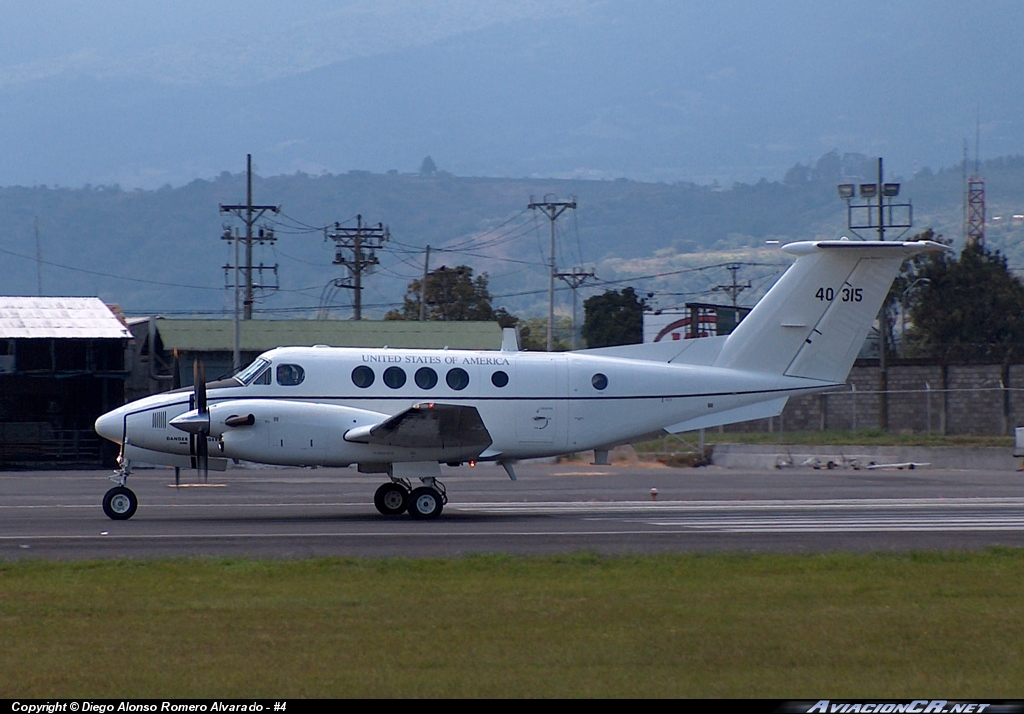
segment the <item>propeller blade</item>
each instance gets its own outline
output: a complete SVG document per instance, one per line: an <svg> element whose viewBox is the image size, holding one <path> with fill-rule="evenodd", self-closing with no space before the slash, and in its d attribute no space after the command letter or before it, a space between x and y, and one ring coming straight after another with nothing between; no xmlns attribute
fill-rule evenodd
<svg viewBox="0 0 1024 714"><path fill-rule="evenodd" d="M196 358L193 365L194 387L194 396L195 406L199 416L205 417L205 423L195 435L196 443L196 467L204 483L208 480L209 462L209 450L207 436L210 430L204 363Z"/></svg>
<svg viewBox="0 0 1024 714"><path fill-rule="evenodd" d="M204 363L196 359L194 362L194 384L195 406L201 415L207 413L207 398Z"/></svg>
<svg viewBox="0 0 1024 714"><path fill-rule="evenodd" d="M208 480L209 464L209 448L206 433L201 433L196 435L196 463L200 478L205 484Z"/></svg>

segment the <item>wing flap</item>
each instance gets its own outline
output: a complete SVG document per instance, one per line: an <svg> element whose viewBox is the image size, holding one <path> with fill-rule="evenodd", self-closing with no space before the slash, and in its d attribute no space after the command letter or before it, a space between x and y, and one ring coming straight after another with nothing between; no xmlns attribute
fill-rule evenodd
<svg viewBox="0 0 1024 714"><path fill-rule="evenodd" d="M449 404L425 403L415 405L376 424L349 430L344 437L346 441L406 448L476 448L485 449L491 445L492 439L475 407Z"/></svg>

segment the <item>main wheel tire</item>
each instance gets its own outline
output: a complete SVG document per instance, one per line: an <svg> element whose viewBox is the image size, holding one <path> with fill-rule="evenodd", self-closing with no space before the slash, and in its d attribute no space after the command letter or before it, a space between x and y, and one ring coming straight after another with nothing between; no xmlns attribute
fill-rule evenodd
<svg viewBox="0 0 1024 714"><path fill-rule="evenodd" d="M384 483L376 491L374 497L374 505L381 514L387 516L392 516L399 515L406 511L409 500L409 492L404 486L394 483Z"/></svg>
<svg viewBox="0 0 1024 714"><path fill-rule="evenodd" d="M128 520L135 514L138 504L138 500L134 492L127 488L122 486L118 486L110 489L105 495L103 499L102 506L105 514L112 520Z"/></svg>
<svg viewBox="0 0 1024 714"><path fill-rule="evenodd" d="M443 500L441 494L435 489L428 487L420 487L411 492L408 503L408 510L411 517L419 520L436 519L441 513L443 506Z"/></svg>

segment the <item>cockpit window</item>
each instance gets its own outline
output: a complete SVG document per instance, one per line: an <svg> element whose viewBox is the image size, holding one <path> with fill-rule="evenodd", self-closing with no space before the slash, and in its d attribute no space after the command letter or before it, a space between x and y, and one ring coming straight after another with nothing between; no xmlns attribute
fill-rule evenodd
<svg viewBox="0 0 1024 714"><path fill-rule="evenodd" d="M301 383L304 379L304 371L301 366L293 364L281 364L276 367L277 384L284 386L295 386Z"/></svg>
<svg viewBox="0 0 1024 714"><path fill-rule="evenodd" d="M235 375L234 377L246 385L252 384L255 379L270 363L266 359L259 358L243 370ZM259 383L269 383L269 381Z"/></svg>

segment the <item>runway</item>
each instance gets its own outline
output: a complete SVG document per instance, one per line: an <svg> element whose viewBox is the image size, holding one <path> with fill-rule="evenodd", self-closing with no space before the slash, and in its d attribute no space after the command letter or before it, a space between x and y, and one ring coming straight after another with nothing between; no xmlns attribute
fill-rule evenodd
<svg viewBox="0 0 1024 714"><path fill-rule="evenodd" d="M141 500L138 512L132 520L118 523L104 517L99 502L109 486L108 472L24 472L0 474L0 558L94 559L203 556L292 557L324 556L427 557L482 553L549 554L586 550L605 553L702 552L804 552L898 550L960 550L996 546L1024 547L1024 476L1016 472L931 470L901 471L733 470L525 463L518 466L519 481L512 483L498 466L444 469L450 501L439 520L427 522L379 516L371 504L373 491L384 479L347 469L240 469L210 475L210 484L194 484L194 473L183 473L184 488L173 488L173 470L136 471L127 483Z"/></svg>

